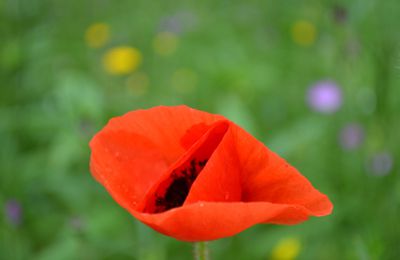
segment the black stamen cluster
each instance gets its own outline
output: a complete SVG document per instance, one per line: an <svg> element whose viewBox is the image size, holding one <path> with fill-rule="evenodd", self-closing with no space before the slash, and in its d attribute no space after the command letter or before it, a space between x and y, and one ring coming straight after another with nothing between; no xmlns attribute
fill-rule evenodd
<svg viewBox="0 0 400 260"><path fill-rule="evenodd" d="M178 173L174 171L171 176L172 182L165 192L164 196L157 196L155 201L156 209L156 213L162 212L183 205L186 198L193 183L202 169L203 169L206 164L208 160L200 160L192 159L189 164L187 168L181 170Z"/></svg>

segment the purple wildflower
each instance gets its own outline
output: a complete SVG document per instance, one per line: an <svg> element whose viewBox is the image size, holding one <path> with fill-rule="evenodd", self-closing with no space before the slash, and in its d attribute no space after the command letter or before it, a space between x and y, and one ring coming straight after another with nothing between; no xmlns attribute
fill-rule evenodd
<svg viewBox="0 0 400 260"><path fill-rule="evenodd" d="M373 155L370 160L368 164L368 166L369 170L372 175L380 176L384 176L388 174L392 170L393 164L393 159L391 154L387 152L381 152Z"/></svg>
<svg viewBox="0 0 400 260"><path fill-rule="evenodd" d="M193 30L197 23L197 17L194 12L188 11L179 11L175 13L175 14L161 18L160 24L159 27L159 31L166 31L171 32L178 35L186 32L189 31Z"/></svg>
<svg viewBox="0 0 400 260"><path fill-rule="evenodd" d="M342 103L342 93L341 89L337 85L337 84L332 81L320 81L313 85L309 90L307 94L307 101L310 107L316 111L322 113L326 114L330 114L336 112L340 107Z"/></svg>
<svg viewBox="0 0 400 260"><path fill-rule="evenodd" d="M347 21L348 15L347 11L343 6L335 5L333 9L333 18L336 23L341 24L345 23Z"/></svg>
<svg viewBox="0 0 400 260"><path fill-rule="evenodd" d="M81 231L84 227L84 222L81 218L77 216L74 216L69 219L69 225L74 229L78 231Z"/></svg>
<svg viewBox="0 0 400 260"><path fill-rule="evenodd" d="M8 201L5 204L5 214L10 223L16 226L18 226L21 222L22 209L20 203L17 201L13 199Z"/></svg>
<svg viewBox="0 0 400 260"><path fill-rule="evenodd" d="M346 150L350 150L355 149L361 145L364 140L364 130L361 125L360 125L356 123L350 123L343 127L340 133L339 140L340 143L342 147Z"/></svg>
<svg viewBox="0 0 400 260"><path fill-rule="evenodd" d="M162 18L160 25L160 31L167 31L172 32L176 34L180 34L182 31L182 23L179 18L180 17L174 16L170 16Z"/></svg>

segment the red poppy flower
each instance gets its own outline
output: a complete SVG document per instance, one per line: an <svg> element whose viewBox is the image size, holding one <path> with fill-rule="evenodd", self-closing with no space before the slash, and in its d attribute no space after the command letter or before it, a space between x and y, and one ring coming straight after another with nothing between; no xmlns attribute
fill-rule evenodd
<svg viewBox="0 0 400 260"><path fill-rule="evenodd" d="M309 216L323 216L331 213L332 205L328 198L313 187L309 181L283 159L271 151L252 136L234 123L219 115L210 114L184 106L168 107L160 106L145 110L132 111L120 117L113 118L89 143L92 150L90 165L92 174L108 191L117 202L139 220L163 234L185 241L198 241L211 240L234 235L257 223L294 224L307 220Z"/></svg>

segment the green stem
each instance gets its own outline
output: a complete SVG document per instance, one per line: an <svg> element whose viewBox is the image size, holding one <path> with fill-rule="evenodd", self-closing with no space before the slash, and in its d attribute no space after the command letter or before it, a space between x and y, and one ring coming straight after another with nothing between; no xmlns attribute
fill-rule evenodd
<svg viewBox="0 0 400 260"><path fill-rule="evenodd" d="M197 260L207 260L209 259L208 248L207 242L198 242L194 243L194 259Z"/></svg>

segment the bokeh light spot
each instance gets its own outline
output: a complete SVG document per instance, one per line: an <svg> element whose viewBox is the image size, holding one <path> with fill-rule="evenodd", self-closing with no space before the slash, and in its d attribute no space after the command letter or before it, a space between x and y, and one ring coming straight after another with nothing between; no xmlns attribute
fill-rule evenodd
<svg viewBox="0 0 400 260"><path fill-rule="evenodd" d="M291 260L296 259L296 258L299 254L301 249L301 245L300 241L296 238L291 237L289 238L285 238L280 240L274 248L272 254L272 259L275 260Z"/></svg>
<svg viewBox="0 0 400 260"><path fill-rule="evenodd" d="M116 47L111 49L104 55L103 60L103 65L105 70L109 73L115 75L120 75L127 74L137 69L140 64L142 60L142 56L139 50L135 48L124 46Z"/></svg>
<svg viewBox="0 0 400 260"><path fill-rule="evenodd" d="M355 123L351 123L346 125L341 129L339 137L340 144L343 149L348 150L356 149L357 148L363 143L364 139L364 131L363 127L359 124Z"/></svg>
<svg viewBox="0 0 400 260"><path fill-rule="evenodd" d="M126 86L128 89L129 93L137 97L140 97L146 94L148 90L149 83L149 79L147 75L143 72L138 72L126 78Z"/></svg>
<svg viewBox="0 0 400 260"><path fill-rule="evenodd" d="M166 56L171 55L176 51L178 44L179 40L176 34L175 34L171 32L161 32L156 35L156 36L153 42L153 47L155 52L160 55L162 56Z"/></svg>
<svg viewBox="0 0 400 260"><path fill-rule="evenodd" d="M5 213L6 217L11 224L15 226L16 226L20 225L22 216L22 208L20 203L16 200L13 199L8 201L5 204Z"/></svg>
<svg viewBox="0 0 400 260"><path fill-rule="evenodd" d="M330 114L335 112L341 107L342 101L342 91L336 83L332 81L319 81L310 87L307 93L307 101L309 106L314 110L318 112L326 114Z"/></svg>
<svg viewBox="0 0 400 260"><path fill-rule="evenodd" d="M369 161L367 166L369 171L372 175L379 176L385 176L389 174L392 169L393 165L393 159L392 155L388 152L384 151L385 152L380 152L372 155Z"/></svg>
<svg viewBox="0 0 400 260"><path fill-rule="evenodd" d="M95 23L88 27L85 33L85 40L87 45L92 48L99 48L103 46L109 41L110 35L110 29L108 25L104 23Z"/></svg>
<svg viewBox="0 0 400 260"><path fill-rule="evenodd" d="M317 32L315 26L311 22L303 20L299 20L293 24L292 31L292 37L294 42L302 46L311 46L315 41Z"/></svg>

